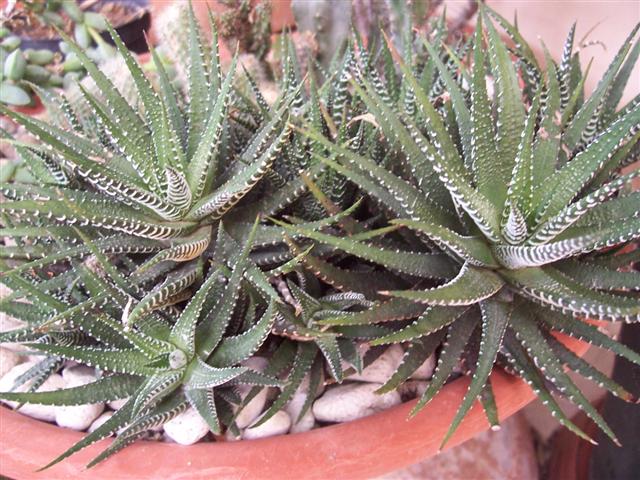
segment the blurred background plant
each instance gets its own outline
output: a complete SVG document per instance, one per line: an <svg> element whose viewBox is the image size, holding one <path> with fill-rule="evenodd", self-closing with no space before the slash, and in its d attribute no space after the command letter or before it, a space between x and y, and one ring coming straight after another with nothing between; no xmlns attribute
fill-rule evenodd
<svg viewBox="0 0 640 480"><path fill-rule="evenodd" d="M59 87L66 88L84 77L86 73L76 55L71 51L67 42L61 40L59 31L63 31L85 50L88 56L99 64L115 56L115 49L105 38L107 20L116 27L131 25L148 14L144 7L145 1L61 0L35 0L19 2L12 0L7 2L2 12L0 35L0 59L2 63L0 100L3 104L15 106L34 106L33 84L44 88Z"/></svg>

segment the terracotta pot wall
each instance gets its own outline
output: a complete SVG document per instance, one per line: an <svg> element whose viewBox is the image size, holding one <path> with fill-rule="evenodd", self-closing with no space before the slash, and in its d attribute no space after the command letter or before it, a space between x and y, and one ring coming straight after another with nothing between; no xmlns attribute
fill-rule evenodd
<svg viewBox="0 0 640 480"><path fill-rule="evenodd" d="M273 479L292 478L325 480L335 478L370 478L411 465L436 453L468 387L469 379L464 377L449 383L415 418L407 420L415 400L363 419L322 428L303 433L241 442L201 443L187 447L168 443L143 441L134 444L87 472L83 467L111 441L103 440L40 475L35 471L79 440L84 434L34 420L0 407L0 442L2 446L0 468L1 475L22 480L51 478L60 479L85 478L95 480L107 479L130 480L143 478L182 479ZM491 377L500 416L503 420L520 410L534 398L534 394L523 381L497 370ZM451 448L488 429L488 424L481 406L477 402L445 448ZM587 344L560 335L562 342L581 356L588 348Z"/></svg>

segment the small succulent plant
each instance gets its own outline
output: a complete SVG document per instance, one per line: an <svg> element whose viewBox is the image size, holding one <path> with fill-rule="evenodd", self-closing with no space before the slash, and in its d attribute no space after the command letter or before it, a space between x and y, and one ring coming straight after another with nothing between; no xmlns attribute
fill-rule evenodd
<svg viewBox="0 0 640 480"><path fill-rule="evenodd" d="M56 74L53 69L55 62L55 54L48 50L20 49L21 39L9 34L8 30L4 29L0 33L3 37L0 46L0 64L2 68L0 75L0 102L7 105L22 106L29 105L32 101L29 91L30 91L29 82L44 87L59 87L63 85L62 77Z"/></svg>
<svg viewBox="0 0 640 480"><path fill-rule="evenodd" d="M399 154L390 169L350 150L348 142L338 147L308 128L305 133L328 153L322 160L380 202L392 216L391 225L408 228L416 234L418 251L396 251L291 225L288 230L401 273L425 279L408 290L387 290L378 292L394 298L360 315L324 319L325 325L354 325L394 321L394 306L414 301L425 308L419 318L371 344L412 342L446 330L447 336L434 378L413 412L425 405L446 381L464 350L467 362L472 361L472 383L443 443L447 441L478 397L483 401L490 422L497 422L488 377L496 361L506 365L527 381L559 421L584 438L588 438L562 412L548 390L551 384L588 414L615 442L615 435L564 371L564 364L630 401L633 397L560 344L551 333L557 330L606 348L637 363L640 357L602 334L583 319L635 322L640 321L640 275L616 270L638 259L638 250L624 253L640 235L639 196L629 186L639 173L620 174L621 168L637 159L640 119L637 97L617 112L616 108L640 50L636 26L590 97L583 94L584 75L579 68L579 57L572 52L572 29L559 65L546 54L546 68L542 68L516 29L488 8L483 6L468 58L450 51L449 62L443 62L431 42L423 41L444 84L444 92L434 100L427 77L410 58L403 57L390 45L410 102L404 105L390 100L387 86L356 68L352 85L381 133ZM516 45L511 51L495 29L491 17L498 21ZM493 95L486 89L489 79L495 86Z"/></svg>
<svg viewBox="0 0 640 480"><path fill-rule="evenodd" d="M0 103L16 106L24 106L32 104L33 84L42 88L67 87L87 74L81 62L71 50L67 42L60 42L60 53L45 49L34 50L29 48L22 50L20 37L12 34L12 23L18 23L18 20L6 22L1 31L0 58L3 69L0 78L2 85L0 92ZM99 34L106 30L106 20L102 15L96 12L82 10L75 1L50 1L44 2L24 2L19 13L26 13L28 24L36 23L56 28L64 27L66 18L73 22L73 36L76 41L94 61L99 62L114 57L115 51ZM24 21L21 14L13 13Z"/></svg>

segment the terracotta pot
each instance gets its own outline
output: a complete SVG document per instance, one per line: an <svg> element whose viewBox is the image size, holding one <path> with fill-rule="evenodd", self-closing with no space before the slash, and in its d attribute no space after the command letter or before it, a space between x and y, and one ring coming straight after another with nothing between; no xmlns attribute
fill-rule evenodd
<svg viewBox="0 0 640 480"><path fill-rule="evenodd" d="M88 471L84 466L109 444L110 440L104 440L82 451L43 473L34 472L83 437L83 433L61 428L20 415L5 408L0 408L0 442L3 446L0 474L21 480L36 479L74 479L79 478L125 480L155 478L167 480L188 479L266 479L297 478L305 479L370 478L413 464L435 454L467 390L469 379L464 376L448 384L415 418L407 420L415 400L360 420L326 427L303 433L239 442L201 443L187 447L169 443L143 441L136 443ZM524 382L497 369L491 377L500 416L503 420L517 412L534 399L534 394ZM476 403L446 447L450 448L463 442L489 427L480 405ZM588 348L587 344L562 336L563 343L581 356Z"/></svg>

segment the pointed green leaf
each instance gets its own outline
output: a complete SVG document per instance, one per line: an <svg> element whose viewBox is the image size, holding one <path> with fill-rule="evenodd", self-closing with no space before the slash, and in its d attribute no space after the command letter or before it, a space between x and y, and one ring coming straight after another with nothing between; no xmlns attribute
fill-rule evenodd
<svg viewBox="0 0 640 480"><path fill-rule="evenodd" d="M482 315L482 334L478 359L472 379L464 399L453 420L449 429L442 442L441 447L448 441L472 406L476 399L482 392L487 382L499 350L502 345L502 340L511 318L511 307L494 300L487 300L480 304Z"/></svg>

